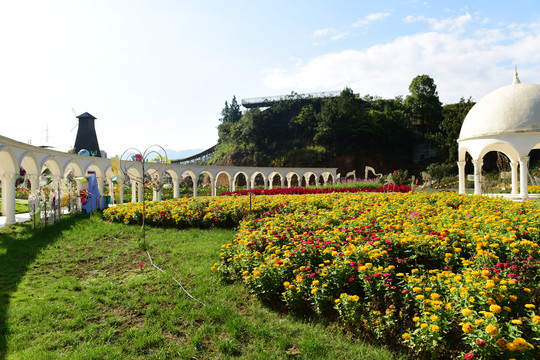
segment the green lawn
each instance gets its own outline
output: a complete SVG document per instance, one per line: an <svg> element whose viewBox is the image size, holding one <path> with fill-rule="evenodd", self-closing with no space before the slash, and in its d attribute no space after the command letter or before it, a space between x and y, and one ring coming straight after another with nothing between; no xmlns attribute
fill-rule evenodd
<svg viewBox="0 0 540 360"><path fill-rule="evenodd" d="M17 214L22 213L28 213L28 200L18 199L16 199L15 202L15 210ZM0 200L0 208L1 210L1 205L2 203Z"/></svg>
<svg viewBox="0 0 540 360"><path fill-rule="evenodd" d="M0 229L0 359L237 359L405 359L383 347L367 344L356 335L345 332L339 323L300 319L264 304L239 283L227 283L209 269L218 257L221 245L230 241L236 234L230 230L199 230L147 229L147 241L152 259L166 274L153 267L138 238L141 232L141 227L104 223L96 213L92 221L85 216L67 219L34 235L29 224L20 224ZM178 280L196 300L189 297L171 277Z"/></svg>

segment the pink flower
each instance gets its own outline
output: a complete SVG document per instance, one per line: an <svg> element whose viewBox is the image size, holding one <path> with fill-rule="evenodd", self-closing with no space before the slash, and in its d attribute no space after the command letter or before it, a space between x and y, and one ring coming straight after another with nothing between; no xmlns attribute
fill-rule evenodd
<svg viewBox="0 0 540 360"><path fill-rule="evenodd" d="M464 354L464 359L469 360L474 359L475 357L473 353L469 352L469 353Z"/></svg>
<svg viewBox="0 0 540 360"><path fill-rule="evenodd" d="M351 283L355 281L355 278L354 277L350 277L349 280L350 284Z"/></svg>

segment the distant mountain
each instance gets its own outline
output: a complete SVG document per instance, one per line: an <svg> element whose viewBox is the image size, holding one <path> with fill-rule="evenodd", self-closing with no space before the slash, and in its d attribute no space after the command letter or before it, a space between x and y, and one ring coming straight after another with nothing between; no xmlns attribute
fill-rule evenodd
<svg viewBox="0 0 540 360"><path fill-rule="evenodd" d="M206 149L198 149L180 150L178 151L170 149L166 149L167 155L168 158L172 160L185 158L188 157L192 156L201 152L205 150Z"/></svg>

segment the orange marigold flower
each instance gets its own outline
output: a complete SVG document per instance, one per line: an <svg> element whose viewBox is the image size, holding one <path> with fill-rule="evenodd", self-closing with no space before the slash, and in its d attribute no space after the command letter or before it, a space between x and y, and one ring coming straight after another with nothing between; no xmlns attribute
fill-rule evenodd
<svg viewBox="0 0 540 360"><path fill-rule="evenodd" d="M470 323L465 323L462 327L463 332L466 333L472 333L474 330L474 326Z"/></svg>

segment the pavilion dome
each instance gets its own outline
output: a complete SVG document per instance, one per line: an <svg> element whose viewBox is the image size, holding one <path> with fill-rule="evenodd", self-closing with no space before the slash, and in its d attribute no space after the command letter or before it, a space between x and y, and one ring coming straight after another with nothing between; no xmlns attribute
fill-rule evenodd
<svg viewBox="0 0 540 360"><path fill-rule="evenodd" d="M513 84L502 87L490 93L484 97L473 106L467 115L463 123L458 141L481 138L492 137L500 137L506 135L517 135L527 133L540 132L540 84L521 83L516 73Z"/></svg>

